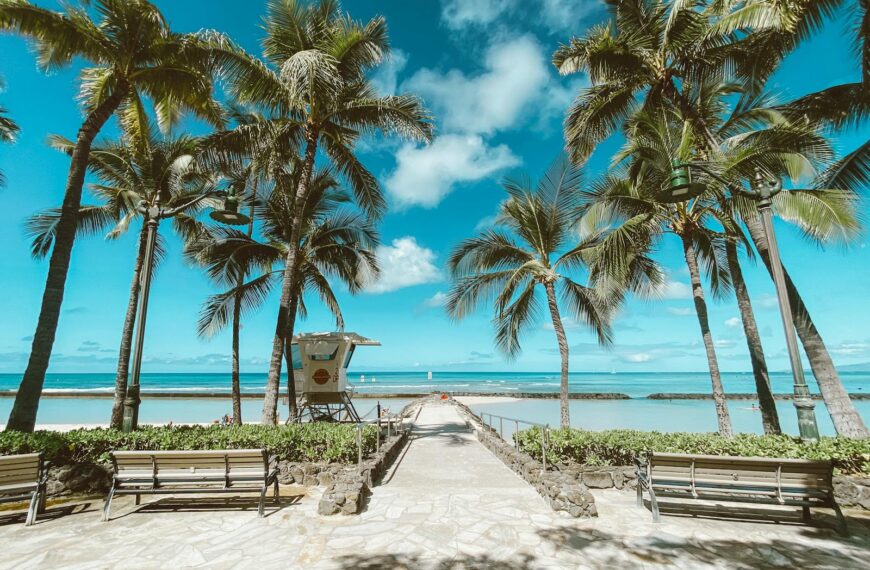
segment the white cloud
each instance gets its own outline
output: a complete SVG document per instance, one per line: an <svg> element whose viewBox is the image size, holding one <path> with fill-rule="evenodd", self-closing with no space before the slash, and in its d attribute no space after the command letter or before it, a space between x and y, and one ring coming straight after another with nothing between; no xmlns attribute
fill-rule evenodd
<svg viewBox="0 0 870 570"><path fill-rule="evenodd" d="M502 170L518 165L520 161L505 144L490 148L481 136L443 135L427 146L419 147L409 144L402 147L396 154L396 170L385 179L385 187L399 209L417 205L430 208L437 206L444 197L452 191L455 184L480 180Z"/></svg>
<svg viewBox="0 0 870 570"><path fill-rule="evenodd" d="M541 0L541 18L551 32L571 32L576 33L582 29L580 25L583 18L601 8L601 3L596 0Z"/></svg>
<svg viewBox="0 0 870 570"><path fill-rule="evenodd" d="M415 238L411 236L407 236L393 240L390 246L382 245L378 247L377 252L378 261L381 271L377 279L367 285L365 290L370 293L385 293L412 286L441 281L441 273L435 264L435 253L430 249L418 245Z"/></svg>
<svg viewBox="0 0 870 570"><path fill-rule="evenodd" d="M441 291L435 293L432 297L426 299L423 303L424 306L428 308L437 308L442 307L446 304L447 300L447 294Z"/></svg>
<svg viewBox="0 0 870 570"><path fill-rule="evenodd" d="M635 353L633 354L629 354L622 357L624 361L634 363L640 363L649 362L654 357L648 353Z"/></svg>
<svg viewBox="0 0 870 570"><path fill-rule="evenodd" d="M847 341L831 347L829 349L831 353L843 356L856 356L870 354L870 343L857 341Z"/></svg>
<svg viewBox="0 0 870 570"><path fill-rule="evenodd" d="M773 309L778 307L778 299L775 295L767 294L763 294L758 297L757 303L760 307L766 309Z"/></svg>
<svg viewBox="0 0 870 570"><path fill-rule="evenodd" d="M667 312L673 315L680 316L689 316L695 313L694 309L689 307L668 307Z"/></svg>
<svg viewBox="0 0 870 570"><path fill-rule="evenodd" d="M382 64L371 78L371 82L381 95L392 95L397 94L398 76L408 63L408 56L406 52L398 49L392 49L389 59Z"/></svg>
<svg viewBox="0 0 870 570"><path fill-rule="evenodd" d="M718 339L714 341L714 346L717 348L724 348L722 349L732 348L736 346L736 341L729 339Z"/></svg>
<svg viewBox="0 0 870 570"><path fill-rule="evenodd" d="M418 93L442 120L445 131L487 134L512 126L531 103L544 96L545 89L552 80L549 64L543 48L532 36L522 36L511 40L492 44L487 48L484 59L485 71L477 76L469 76L456 68L445 73L425 68L417 72L404 85L411 92Z"/></svg>
<svg viewBox="0 0 870 570"><path fill-rule="evenodd" d="M692 298L692 290L690 285L679 281L674 281L668 278L656 289L655 294L656 298L669 300L684 299L688 299Z"/></svg>
<svg viewBox="0 0 870 570"><path fill-rule="evenodd" d="M514 0L443 0L441 16L443 21L452 29L458 29L472 25L483 25L491 23L508 10L513 7Z"/></svg>
<svg viewBox="0 0 870 570"><path fill-rule="evenodd" d="M724 322L725 326L732 328L737 328L741 326L742 322L740 318L736 317L733 317L728 319Z"/></svg>

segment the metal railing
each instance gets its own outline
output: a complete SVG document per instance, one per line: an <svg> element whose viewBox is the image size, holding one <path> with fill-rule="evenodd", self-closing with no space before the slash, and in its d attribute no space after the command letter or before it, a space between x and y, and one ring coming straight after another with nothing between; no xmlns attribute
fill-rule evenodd
<svg viewBox="0 0 870 570"><path fill-rule="evenodd" d="M507 442L504 436L504 426L505 422L514 423L515 429L514 431L513 444L516 450L519 451L519 439L517 435L519 432L519 425L522 424L540 428L541 440L541 461L543 466L543 470L547 471L547 458L546 458L549 436L549 424L543 424L499 415L485 412L479 412L478 416L485 425L494 432L497 432L502 440ZM496 431L495 420L498 420L498 428Z"/></svg>
<svg viewBox="0 0 870 570"><path fill-rule="evenodd" d="M403 417L397 414L387 414L386 416L368 420L362 420L356 423L356 441L358 453L358 459L357 464L361 466L363 457L363 430L366 425L377 425L376 453L380 450L381 439L384 434L387 438L392 437L393 434L398 435L408 429ZM385 435L383 426L387 427Z"/></svg>

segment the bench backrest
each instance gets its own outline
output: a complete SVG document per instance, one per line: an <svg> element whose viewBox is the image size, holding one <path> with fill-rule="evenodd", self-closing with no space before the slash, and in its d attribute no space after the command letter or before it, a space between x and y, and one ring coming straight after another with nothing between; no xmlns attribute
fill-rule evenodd
<svg viewBox="0 0 870 570"><path fill-rule="evenodd" d="M120 477L153 477L158 479L163 475L169 476L181 473L193 473L203 476L226 477L230 479L245 478L263 478L268 470L268 459L265 449L248 449L246 450L172 451L121 451L111 452L116 475Z"/></svg>
<svg viewBox="0 0 870 570"><path fill-rule="evenodd" d="M650 475L653 481L682 481L687 480L709 485L756 485L764 487L818 490L826 491L832 488L833 467L830 461L749 457L720 456L662 453L652 453L649 458Z"/></svg>
<svg viewBox="0 0 870 570"><path fill-rule="evenodd" d="M0 456L0 487L21 484L27 484L38 483L42 464L41 454L36 453L22 455Z"/></svg>

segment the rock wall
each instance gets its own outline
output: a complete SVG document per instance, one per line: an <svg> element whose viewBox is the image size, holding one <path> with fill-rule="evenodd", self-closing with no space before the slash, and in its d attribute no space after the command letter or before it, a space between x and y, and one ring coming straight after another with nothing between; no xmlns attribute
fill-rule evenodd
<svg viewBox="0 0 870 570"><path fill-rule="evenodd" d="M841 506L859 508L866 510L870 510L870 477L860 476L838 476L834 478L834 487L835 497L837 501Z"/></svg>
<svg viewBox="0 0 870 570"><path fill-rule="evenodd" d="M374 455L364 460L362 464L353 468L347 468L337 473L334 480L324 492L318 505L318 513L322 515L329 515L342 514L351 515L360 513L365 506L365 502L375 484L381 480L399 453L403 450L408 439L408 431L404 431L398 435L390 437Z"/></svg>
<svg viewBox="0 0 870 570"><path fill-rule="evenodd" d="M454 404L458 407L475 430L479 441L506 465L534 487L537 491L549 504L553 510L563 511L576 518L597 517L595 501L586 484L570 474L561 472L557 467L548 465L545 471L541 462L504 441L496 432L484 424L480 420L469 408L454 400Z"/></svg>

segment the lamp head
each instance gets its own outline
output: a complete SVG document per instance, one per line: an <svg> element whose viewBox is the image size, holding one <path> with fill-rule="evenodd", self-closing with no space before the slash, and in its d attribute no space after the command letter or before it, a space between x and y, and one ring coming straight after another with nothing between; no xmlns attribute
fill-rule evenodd
<svg viewBox="0 0 870 570"><path fill-rule="evenodd" d="M221 223L229 225L244 225L250 223L251 219L238 211L238 200L234 194L230 194L225 198L223 210L215 210L210 213L210 217L214 220Z"/></svg>
<svg viewBox="0 0 870 570"><path fill-rule="evenodd" d="M701 183L692 182L688 165L682 164L678 161L674 159L670 179L669 186L661 191L656 197L659 202L668 203L680 203L688 201L704 193L707 187Z"/></svg>

